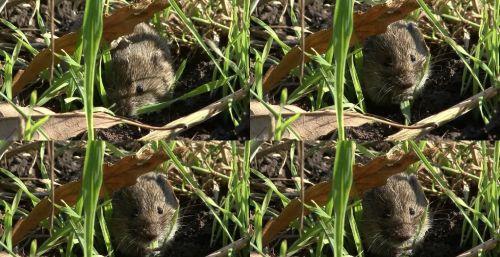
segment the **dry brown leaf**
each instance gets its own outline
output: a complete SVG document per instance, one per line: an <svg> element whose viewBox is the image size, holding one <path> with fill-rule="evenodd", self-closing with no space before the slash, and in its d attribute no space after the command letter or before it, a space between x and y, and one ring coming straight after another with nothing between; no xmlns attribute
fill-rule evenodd
<svg viewBox="0 0 500 257"><path fill-rule="evenodd" d="M414 152L403 154L399 151L387 155L375 158L364 166L354 165L353 170L353 184L350 193L350 198L354 198L360 196L365 192L372 188L385 184L388 177L394 174L402 172L406 170L408 166L419 160L417 156ZM263 229L263 245L268 245L279 233L287 228L291 222L301 215L301 204L300 199L294 199L282 210L279 216L269 221ZM305 190L305 204L308 205L318 204L320 206L324 206L327 202L331 187L331 180L319 183ZM436 150L429 148L423 152L428 156L432 155ZM305 214L310 213L306 207Z"/></svg>
<svg viewBox="0 0 500 257"><path fill-rule="evenodd" d="M124 7L118 10L110 16L104 18L103 25L103 34L102 36L105 41L109 42L123 35L130 34L135 26L139 23L149 20L156 12L163 10L168 6L168 0L158 0L151 3L148 1L142 1L141 3ZM40 72L49 67L52 54L50 48L46 48L37 55L34 58L24 72L18 73L22 75L16 75L15 78L12 91L14 96L18 94L23 90L25 86L36 78ZM55 40L54 46L57 54L63 54L63 51L69 54L74 52L79 32L72 32L61 37ZM60 61L56 58L55 60L56 64Z"/></svg>
<svg viewBox="0 0 500 257"><path fill-rule="evenodd" d="M229 104L235 101L239 101L249 94L247 89L241 89L197 111L193 113L173 121L164 127L175 128L170 130L154 131L143 137L138 140L146 141L164 139L171 139L176 137L179 133L199 124L206 120L211 118L223 111L227 109Z"/></svg>
<svg viewBox="0 0 500 257"><path fill-rule="evenodd" d="M267 106L277 113L281 113L282 117L285 119L289 118L296 114L300 114L300 117L291 124L289 128L283 132L282 139L313 140L328 134L337 129L336 110L324 110L312 112L308 112L298 107L292 105L288 105L281 107L277 105L267 105ZM276 118L265 105L257 101L250 101L250 118L251 122L250 137L257 140L266 140L273 139L276 128ZM427 124L416 126L406 126L384 118L372 115L365 115L360 113L349 111L344 111L344 123L346 127L358 127L370 123L376 122L399 128L416 129L430 126Z"/></svg>
<svg viewBox="0 0 500 257"><path fill-rule="evenodd" d="M387 141L396 141L409 140L424 136L425 135L435 128L439 127L463 115L478 106L480 102L493 97L500 92L500 88L496 87L491 87L457 104L453 106L448 109L423 119L413 125L417 126L424 124L435 124L435 126L417 129L404 129L390 136L385 139Z"/></svg>
<svg viewBox="0 0 500 257"><path fill-rule="evenodd" d="M65 113L56 113L44 107L36 107L32 109L28 107L16 107L24 113L30 116L32 121L36 121L46 116L51 116L32 137L33 140L39 140L43 139L52 140L62 140L73 137L87 130L87 126L85 113L81 111L77 111ZM0 103L0 126L3 130L0 130L0 139L11 141L23 139L23 134L26 129L26 119L11 105L7 103ZM115 117L105 113L94 113L94 128L108 128L121 123L152 129L164 129L147 125L121 118Z"/></svg>
<svg viewBox="0 0 500 257"><path fill-rule="evenodd" d="M355 13L353 19L353 33L350 42L351 46L359 42L363 42L367 37L385 32L387 26L391 23L401 19L414 10L420 5L414 0L409 0L405 1L399 0L394 0L385 4L374 6L364 13ZM289 51L282 59L278 65L269 69L266 73L263 80L263 89L264 93L268 93L274 88L281 79L288 75L291 70L299 65L301 61L301 54L300 46L296 46ZM305 48L307 53L314 54L315 52L322 53L326 52L332 35L332 27L330 29L314 33L306 37L305 42ZM311 61L305 55L305 62Z"/></svg>
<svg viewBox="0 0 500 257"><path fill-rule="evenodd" d="M28 107L16 107L31 117L32 121L36 121L46 116L51 116L32 137L33 140L39 140L43 139L52 140L63 140L77 135L87 130L86 118L84 113L80 111L60 114L53 112L45 107L36 107L32 109ZM7 103L0 103L0 126L2 129L0 132L0 139L11 141L23 139L23 134L26 129L26 120L14 107ZM114 117L103 113L99 114L94 114L94 128L107 128L122 123Z"/></svg>
<svg viewBox="0 0 500 257"><path fill-rule="evenodd" d="M276 112L281 114L283 119L287 119L296 114L300 114L300 117L291 124L289 128L283 132L282 139L312 140L328 134L337 129L336 116L336 112L331 110L308 112L298 107L292 105L288 105L281 107L277 105L267 105ZM251 122L250 137L256 140L268 140L274 138L274 134L276 127L276 119L266 106L261 103L253 100L250 104L250 118ZM344 112L346 126L355 127L374 121L365 118L360 114L353 112Z"/></svg>
<svg viewBox="0 0 500 257"><path fill-rule="evenodd" d="M100 193L100 198L107 194L111 195L115 191L123 187L133 185L139 176L155 169L160 164L169 159L165 152L154 153L147 151L140 154L126 157L111 165L105 164L103 168L103 184ZM19 220L14 227L13 232L12 241L15 246L31 231L35 229L41 221L49 217L51 210L51 203L49 198L43 198L33 209L26 218ZM74 181L59 187L55 191L55 204L63 206L63 202L71 206L75 204L80 194L81 186L81 181ZM177 155L181 155L187 150L184 148L178 148L173 152ZM56 215L59 211L56 207Z"/></svg>

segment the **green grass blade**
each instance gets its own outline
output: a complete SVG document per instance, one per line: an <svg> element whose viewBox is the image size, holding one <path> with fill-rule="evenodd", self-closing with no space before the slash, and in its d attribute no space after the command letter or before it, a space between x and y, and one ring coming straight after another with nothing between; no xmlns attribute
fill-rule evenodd
<svg viewBox="0 0 500 257"><path fill-rule="evenodd" d="M84 106L87 122L87 131L89 140L94 140L93 121L93 98L95 75L95 70L98 51L103 29L103 9L104 1L100 0L88 0L85 4L85 9L83 23L82 35L85 40L83 40L83 52L85 56L84 63L85 63L84 96Z"/></svg>
<svg viewBox="0 0 500 257"><path fill-rule="evenodd" d="M335 256L339 257L343 256L344 228L345 221L350 189L353 181L352 168L354 163L355 145L354 141L341 141L337 143L335 160L332 178L332 187L330 195L331 197L328 203L327 208L328 213L331 213L333 207L335 217L334 224L335 231L334 235L335 241Z"/></svg>
<svg viewBox="0 0 500 257"><path fill-rule="evenodd" d="M344 95L345 73L347 54L348 53L350 40L353 28L353 9L354 1L350 0L340 1L335 5L335 9L333 17L333 30L331 42L332 44L328 50L326 56L328 61L331 63L333 52L335 59L335 71L334 69L336 87L335 90L335 103L337 115L338 135L339 140L345 140L345 135L343 121L343 99Z"/></svg>
<svg viewBox="0 0 500 257"><path fill-rule="evenodd" d="M84 220L85 234L84 234L86 245L83 246L84 256L89 257L93 255L94 225L95 221L97 204L99 197L100 188L102 183L103 175L102 170L104 155L105 145L103 141L89 141L87 144L87 151L85 157L82 184L82 194L84 209Z"/></svg>

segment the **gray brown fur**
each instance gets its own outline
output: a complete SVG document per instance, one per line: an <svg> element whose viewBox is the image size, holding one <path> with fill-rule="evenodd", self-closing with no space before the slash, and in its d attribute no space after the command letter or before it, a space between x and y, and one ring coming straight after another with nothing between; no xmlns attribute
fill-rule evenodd
<svg viewBox="0 0 500 257"><path fill-rule="evenodd" d="M416 177L412 175L399 174L390 177L385 185L371 190L365 194L362 200L363 212L361 226L361 233L365 249L371 256L386 257L393 257L412 254L422 241L431 224L428 211L428 202Z"/></svg>
<svg viewBox="0 0 500 257"><path fill-rule="evenodd" d="M129 116L134 116L138 107L155 103L167 98L171 93L173 89L175 77L175 73L171 64L171 55L167 42L158 35L155 30L144 23L140 23L134 28L134 32L128 36L122 37L112 42L111 47L111 53L112 57L111 66L111 72L107 76L107 92L110 100L117 105L116 113L120 115Z"/></svg>
<svg viewBox="0 0 500 257"><path fill-rule="evenodd" d="M114 193L112 198L113 212L110 227L111 235L114 247L121 257L136 256L153 256L161 253L177 229L177 225L175 214L178 207L178 203L165 175L151 172L139 177L136 184L122 189ZM152 249L148 246L155 240L158 240L159 249Z"/></svg>
<svg viewBox="0 0 500 257"><path fill-rule="evenodd" d="M393 104L398 104L404 100L410 100L417 96L421 92L426 81L429 75L429 65L425 65L430 56L429 50L425 42L422 34L415 23L404 21L398 21L389 25L385 33L370 37L366 41L363 47L363 53L364 57L363 66L363 86L365 94L370 100L379 105L385 106Z"/></svg>

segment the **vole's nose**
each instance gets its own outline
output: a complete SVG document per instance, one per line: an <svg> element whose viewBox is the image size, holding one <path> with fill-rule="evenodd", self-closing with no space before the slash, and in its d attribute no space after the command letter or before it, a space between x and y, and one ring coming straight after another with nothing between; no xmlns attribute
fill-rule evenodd
<svg viewBox="0 0 500 257"><path fill-rule="evenodd" d="M406 230L398 230L400 231L396 231L393 236L394 238L395 239L401 242L407 241L408 240L412 238L410 231Z"/></svg>
<svg viewBox="0 0 500 257"><path fill-rule="evenodd" d="M149 241L152 241L158 238L159 236L159 234L154 231L149 230L145 230L144 232L143 230L143 238Z"/></svg>
<svg viewBox="0 0 500 257"><path fill-rule="evenodd" d="M118 102L117 103L117 111L116 109L115 113L121 116L129 117L134 115L133 111L133 107L125 101L120 101Z"/></svg>
<svg viewBox="0 0 500 257"><path fill-rule="evenodd" d="M401 82L400 84L401 88L406 89L411 88L413 85L413 83L409 82Z"/></svg>

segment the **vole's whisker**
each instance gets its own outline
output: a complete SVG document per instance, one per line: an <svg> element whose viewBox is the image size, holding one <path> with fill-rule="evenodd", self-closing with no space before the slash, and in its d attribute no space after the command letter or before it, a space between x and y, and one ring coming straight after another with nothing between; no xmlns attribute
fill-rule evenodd
<svg viewBox="0 0 500 257"><path fill-rule="evenodd" d="M369 246L367 250L367 251L374 250L372 249L373 247L377 248L377 243L376 245L377 240L382 239L383 239L382 235L379 231L379 233L376 233L373 237L372 236L373 240Z"/></svg>
<svg viewBox="0 0 500 257"><path fill-rule="evenodd" d="M394 87L387 82L384 86L385 87L380 90L381 94L379 94L380 99L384 99L389 93L390 95L390 93ZM386 86L389 85L388 87Z"/></svg>
<svg viewBox="0 0 500 257"><path fill-rule="evenodd" d="M181 219L193 217L197 217L196 216L195 214L188 214L190 215L185 215L178 217Z"/></svg>

